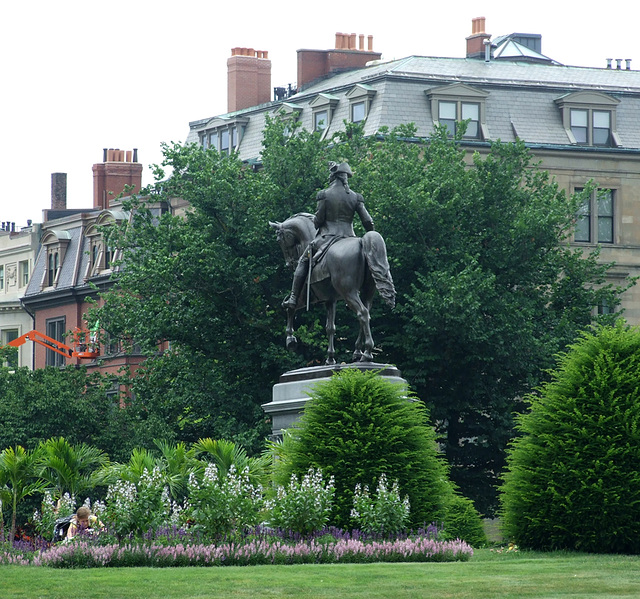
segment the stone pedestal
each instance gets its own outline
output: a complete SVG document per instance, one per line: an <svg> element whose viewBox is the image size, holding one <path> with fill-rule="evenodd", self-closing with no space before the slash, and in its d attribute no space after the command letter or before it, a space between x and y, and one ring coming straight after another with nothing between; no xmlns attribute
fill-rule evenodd
<svg viewBox="0 0 640 599"><path fill-rule="evenodd" d="M375 363L355 363L349 364L343 363L341 364L302 368L286 372L280 376L279 382L273 388L272 401L262 406L264 412L272 418L272 438L280 438L285 430L291 427L300 417L309 398L309 394L315 384L329 379L334 373L349 368L353 368L365 371L377 370L379 375L393 381L408 384L394 365Z"/></svg>

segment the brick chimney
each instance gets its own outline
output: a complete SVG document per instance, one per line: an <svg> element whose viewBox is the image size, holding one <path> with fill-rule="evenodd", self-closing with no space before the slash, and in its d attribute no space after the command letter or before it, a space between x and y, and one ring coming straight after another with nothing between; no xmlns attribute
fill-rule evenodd
<svg viewBox="0 0 640 599"><path fill-rule="evenodd" d="M67 173L52 173L51 178L51 210L66 210L67 204Z"/></svg>
<svg viewBox="0 0 640 599"><path fill-rule="evenodd" d="M244 48L236 47L231 50L232 54L227 62L228 72L228 112L233 112L265 103L271 101L271 62L268 58L268 52L255 50L251 48Z"/></svg>
<svg viewBox="0 0 640 599"><path fill-rule="evenodd" d="M485 50L484 41L490 39L492 35L485 33L485 17L477 17L472 19L472 35L466 38L466 58L485 58Z"/></svg>
<svg viewBox="0 0 640 599"><path fill-rule="evenodd" d="M297 51L298 56L297 65L297 85L299 90L318 79L341 72L365 67L368 62L381 59L381 53L373 52L373 36L367 36L367 49L365 49L365 36L361 34L358 36L354 33L349 34L335 33L335 48L331 50L313 50L301 49Z"/></svg>
<svg viewBox="0 0 640 599"><path fill-rule="evenodd" d="M135 186L135 193L140 191L143 166L137 161L137 149L127 151L116 149L103 149L103 163L94 164L92 168L94 180L93 207L97 209L109 209L110 199L117 197L127 186Z"/></svg>

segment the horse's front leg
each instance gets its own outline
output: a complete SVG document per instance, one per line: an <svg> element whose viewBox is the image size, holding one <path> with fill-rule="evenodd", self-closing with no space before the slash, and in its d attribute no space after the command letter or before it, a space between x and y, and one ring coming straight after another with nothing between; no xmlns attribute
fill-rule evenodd
<svg viewBox="0 0 640 599"><path fill-rule="evenodd" d="M287 312L286 340L286 346L288 350L294 351L297 347L297 339L294 335L295 308L287 308L286 312Z"/></svg>
<svg viewBox="0 0 640 599"><path fill-rule="evenodd" d="M331 300L326 302L326 331L328 339L328 347L326 363L328 365L333 365L336 363L335 356L335 349L334 345L336 328L335 324L336 308L336 300Z"/></svg>

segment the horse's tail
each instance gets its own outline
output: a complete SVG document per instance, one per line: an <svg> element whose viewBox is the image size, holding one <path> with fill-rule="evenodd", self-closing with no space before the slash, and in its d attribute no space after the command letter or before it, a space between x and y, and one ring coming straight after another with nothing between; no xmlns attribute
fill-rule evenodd
<svg viewBox="0 0 640 599"><path fill-rule="evenodd" d="M363 236L362 240L364 255L369 269L375 282L378 291L385 302L392 309L395 305L396 292L391 274L387 257L386 246L383 238L377 231L369 231Z"/></svg>

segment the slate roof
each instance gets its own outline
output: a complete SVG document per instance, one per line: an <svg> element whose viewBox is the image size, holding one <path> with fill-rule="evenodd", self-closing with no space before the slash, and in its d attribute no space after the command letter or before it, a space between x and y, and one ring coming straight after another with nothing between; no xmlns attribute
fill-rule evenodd
<svg viewBox="0 0 640 599"><path fill-rule="evenodd" d="M425 90L453 83L463 83L488 93L486 100L486 120L491 140L514 141L518 137L528 143L567 147L571 143L562 125L561 112L555 101L559 96L582 90L602 92L620 100L617 110L617 129L622 145L621 150L640 150L640 71L566 66L554 64L493 60L489 62L478 59L412 56L398 60L374 63L364 68L338 74L311 85L301 92L286 99L286 103L301 106L300 122L305 129L312 130L312 111L307 104L321 93L329 93L339 98L327 135L343 128L343 120L349 119L349 101L344 95L357 84L364 84L376 90L365 125L365 134L375 134L383 124L390 127L414 121L420 137L427 137L433 133L433 117ZM243 160L259 159L265 115L271 114L284 103L277 101L221 117L245 116L250 118L238 151ZM187 143L198 141L198 132L204 130L213 118L191 122Z"/></svg>

